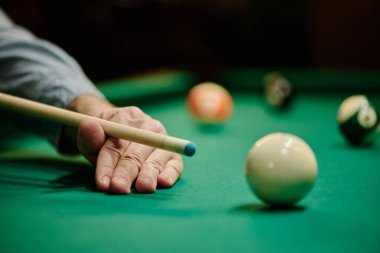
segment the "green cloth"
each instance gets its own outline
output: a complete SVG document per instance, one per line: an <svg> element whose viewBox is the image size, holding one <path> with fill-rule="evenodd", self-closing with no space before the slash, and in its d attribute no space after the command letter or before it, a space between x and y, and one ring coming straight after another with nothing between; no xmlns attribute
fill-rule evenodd
<svg viewBox="0 0 380 253"><path fill-rule="evenodd" d="M133 193L127 196L118 196L97 192L93 186L94 170L83 158L66 158L58 156L48 143L35 137L23 134L2 137L0 144L0 252L71 252L190 252L380 252L380 224L380 147L378 141L373 147L351 148L340 135L336 119L337 108L348 93L321 92L317 93L299 92L288 111L278 112L268 107L258 91L240 91L231 89L235 104L234 114L227 123L219 127L204 127L197 125L187 112L185 105L186 86L193 81L180 75L179 79L173 78L171 83L177 90L175 96L168 90L159 94L160 99L145 99L143 94L133 101L153 117L163 122L171 135L191 140L197 144L197 153L192 158L184 157L185 170L183 176L172 189L159 189L155 194L141 194ZM316 183L310 194L291 210L274 210L266 207L251 192L244 176L245 160L253 143L266 134L279 131L292 133L302 138L312 147L318 160L319 171ZM111 101L114 95L119 103L123 103L119 90L113 95L112 84L103 84ZM152 78L142 84L149 86ZM258 74L252 69L252 75Z"/></svg>

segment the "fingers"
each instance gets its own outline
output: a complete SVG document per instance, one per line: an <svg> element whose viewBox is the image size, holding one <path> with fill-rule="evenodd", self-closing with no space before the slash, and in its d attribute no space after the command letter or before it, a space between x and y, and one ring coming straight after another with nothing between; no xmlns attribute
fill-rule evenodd
<svg viewBox="0 0 380 253"><path fill-rule="evenodd" d="M115 138L109 137L101 149L98 155L96 165L96 171L95 176L96 184L97 188L101 191L109 191L111 188L111 179L113 183L112 192L119 193L125 193L125 194L130 192L130 187L124 179L117 179L113 180L113 177L114 172L118 166L118 164L124 154L125 151L131 143L128 141Z"/></svg>
<svg viewBox="0 0 380 253"><path fill-rule="evenodd" d="M171 159L166 163L163 169L159 175L157 179L158 185L159 186L163 188L167 188L172 187L179 178L181 175L183 171L183 165L182 158L180 155L176 154L173 153L173 155Z"/></svg>
<svg viewBox="0 0 380 253"><path fill-rule="evenodd" d="M96 185L98 190L118 194L130 194L133 183L137 192L149 193L154 192L157 187L170 187L177 181L183 170L182 159L180 155L129 141L106 136L100 125L95 121L85 121L81 123L78 132L78 148L87 159L96 164ZM166 130L160 122L151 118L135 107L128 107L126 108L117 108L114 110L107 111L100 115L101 118L128 125L154 132L166 134Z"/></svg>
<svg viewBox="0 0 380 253"><path fill-rule="evenodd" d="M127 194L131 192L131 188L133 183L137 177L142 166L147 157L151 154L154 148L147 146L135 143L131 143L127 150L125 150L124 155L120 158L112 176L111 183L109 190L110 192L118 194Z"/></svg>
<svg viewBox="0 0 380 253"><path fill-rule="evenodd" d="M160 150L156 150L147 160L144 164L140 172L136 181L135 187L138 192L147 193L151 193L156 191L157 187L166 188L172 187L181 175L183 170L182 158L180 155Z"/></svg>
<svg viewBox="0 0 380 253"><path fill-rule="evenodd" d="M105 144L105 146L99 154L96 173L96 181L99 190L106 191L117 194L129 194L134 181L137 192L146 193L152 193L156 191L157 185L164 188L171 187L178 179L182 172L182 157L176 154L135 143L132 143L123 151L121 147L117 145L117 139L113 139L113 141Z"/></svg>
<svg viewBox="0 0 380 253"><path fill-rule="evenodd" d="M135 184L135 187L138 192L145 193L151 193L156 191L157 185L157 179L159 175L163 170L165 165L170 158L172 153L165 151L157 149L149 156L143 164Z"/></svg>

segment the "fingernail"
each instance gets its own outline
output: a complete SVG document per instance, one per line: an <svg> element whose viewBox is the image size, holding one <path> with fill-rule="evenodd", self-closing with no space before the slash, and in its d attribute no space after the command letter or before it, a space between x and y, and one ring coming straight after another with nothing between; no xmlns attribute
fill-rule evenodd
<svg viewBox="0 0 380 253"><path fill-rule="evenodd" d="M110 182L110 177L109 176L105 176L102 178L102 182L107 186L109 186Z"/></svg>
<svg viewBox="0 0 380 253"><path fill-rule="evenodd" d="M117 186L118 192L116 193L122 193L129 194L131 191L129 181L125 180L127 179L121 178L116 178L115 181L116 181L118 185Z"/></svg>

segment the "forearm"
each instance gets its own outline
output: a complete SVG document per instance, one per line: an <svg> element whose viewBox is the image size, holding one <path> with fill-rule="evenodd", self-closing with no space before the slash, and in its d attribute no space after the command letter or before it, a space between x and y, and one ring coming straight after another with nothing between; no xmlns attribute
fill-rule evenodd
<svg viewBox="0 0 380 253"><path fill-rule="evenodd" d="M60 107L66 107L73 98L82 93L90 93L99 94L95 87L87 78L78 64L66 53L56 46L46 41L37 38L28 31L14 24L2 13L0 8L0 80L1 84L0 89L5 92L14 94L48 104Z"/></svg>
<svg viewBox="0 0 380 253"><path fill-rule="evenodd" d="M0 91L58 107L67 108L72 101L81 94L90 94L101 97L100 93L84 74L80 67L72 58L59 48L43 40L37 38L26 30L17 26L10 21L0 9ZM28 130L32 131L49 139L53 144L57 144L62 125L56 123L48 122L32 118L27 120L33 123L28 124ZM16 117L16 122L20 122Z"/></svg>

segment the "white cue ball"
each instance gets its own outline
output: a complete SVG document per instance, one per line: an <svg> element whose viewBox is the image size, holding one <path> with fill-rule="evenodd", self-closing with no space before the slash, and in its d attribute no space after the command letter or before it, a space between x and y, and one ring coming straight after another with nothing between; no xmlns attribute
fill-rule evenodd
<svg viewBox="0 0 380 253"><path fill-rule="evenodd" d="M246 165L246 176L249 184L254 193L263 201L270 205L287 206L294 204L306 196L313 186L317 175L317 161L313 151L307 143L295 135L284 133L274 133L265 136L256 142L251 149L247 158Z"/></svg>

